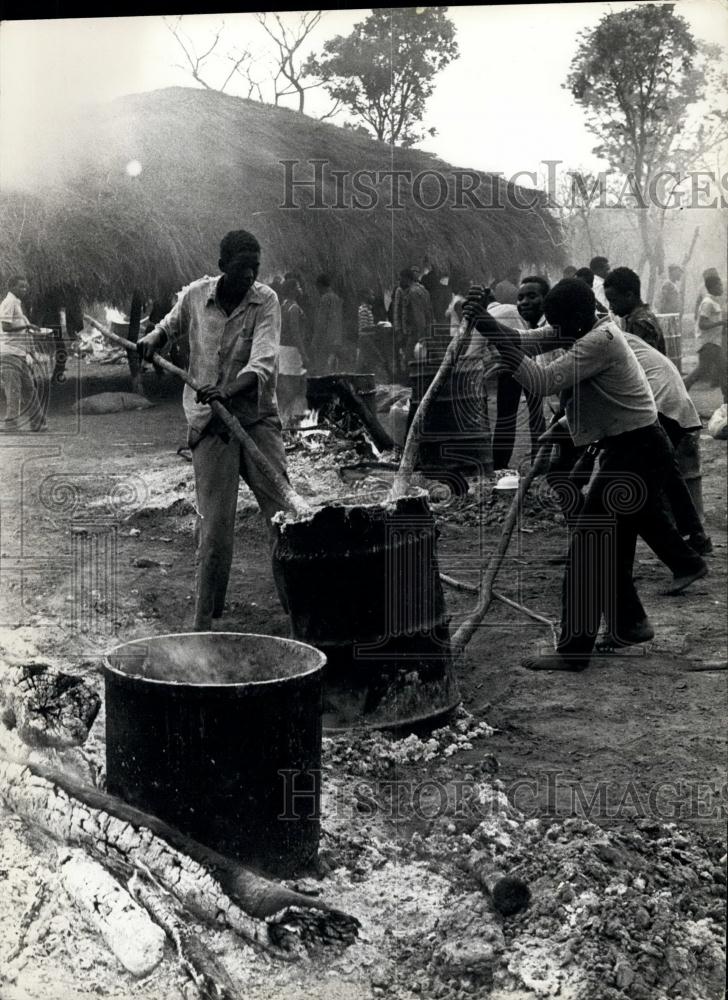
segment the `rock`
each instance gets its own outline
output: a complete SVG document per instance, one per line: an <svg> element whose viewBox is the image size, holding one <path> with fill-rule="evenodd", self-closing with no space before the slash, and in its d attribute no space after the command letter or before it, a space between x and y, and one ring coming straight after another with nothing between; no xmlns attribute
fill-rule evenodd
<svg viewBox="0 0 728 1000"><path fill-rule="evenodd" d="M511 916L524 910L528 907L531 895L527 884L519 878L514 876L504 876L497 881L492 888L491 893L494 906L498 912L506 916Z"/></svg>
<svg viewBox="0 0 728 1000"><path fill-rule="evenodd" d="M372 987L377 988L384 989L390 985L391 977L386 970L380 969L371 974L370 980Z"/></svg>
<svg viewBox="0 0 728 1000"><path fill-rule="evenodd" d="M596 855L603 861L610 864L617 864L621 859L620 852L608 843L598 842L593 845L593 849Z"/></svg>
<svg viewBox="0 0 728 1000"><path fill-rule="evenodd" d="M615 980L617 987L621 990L625 990L631 985L634 980L635 976L634 972L630 966L624 961L618 961L614 969Z"/></svg>
<svg viewBox="0 0 728 1000"><path fill-rule="evenodd" d="M564 903L569 903L573 901L575 897L574 889L569 884L562 884L559 888L557 894L559 900Z"/></svg>
<svg viewBox="0 0 728 1000"><path fill-rule="evenodd" d="M438 956L447 973L454 975L463 975L467 973L474 975L481 979L489 977L495 960L495 950L492 944L476 938L460 938L446 941L440 950Z"/></svg>

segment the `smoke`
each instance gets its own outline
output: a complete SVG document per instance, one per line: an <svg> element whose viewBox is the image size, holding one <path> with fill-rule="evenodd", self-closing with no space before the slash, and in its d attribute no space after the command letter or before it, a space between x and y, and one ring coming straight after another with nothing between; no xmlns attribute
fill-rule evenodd
<svg viewBox="0 0 728 1000"><path fill-rule="evenodd" d="M307 672L318 665L318 656L306 648L294 643L272 637L229 633L192 633L159 637L128 643L108 656L111 666L130 676L171 683L201 685L236 685L254 682L279 680Z"/></svg>

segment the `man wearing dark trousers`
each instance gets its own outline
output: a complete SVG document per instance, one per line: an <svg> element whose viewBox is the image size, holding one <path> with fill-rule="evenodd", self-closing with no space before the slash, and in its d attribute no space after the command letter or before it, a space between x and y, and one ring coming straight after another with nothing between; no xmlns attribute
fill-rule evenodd
<svg viewBox="0 0 728 1000"><path fill-rule="evenodd" d="M702 426L700 417L685 387L680 373L672 361L635 334L625 333L625 339L635 354L646 375L654 396L660 422L675 452L685 436L700 430ZM664 498L682 536L686 536L691 547L702 556L713 552L711 540L707 536L687 485L681 473L678 461L675 454L672 473L664 481Z"/></svg>
<svg viewBox="0 0 728 1000"><path fill-rule="evenodd" d="M255 496L273 538L271 518L280 508L264 477L248 461L240 445L211 409L210 403L217 400L230 410L275 469L286 477L286 461L276 400L276 384L281 326L280 306L275 291L256 280L260 264L260 246L255 236L243 230L229 232L220 243L220 276L201 278L183 289L171 311L138 343L139 354L147 361L169 342L184 341L189 353L189 373L202 385L197 393L186 385L182 402L188 422L188 441L194 466L198 507L195 630L208 631L214 619L222 617L233 552L234 530L239 480L242 476ZM286 603L281 585L277 585L282 605Z"/></svg>
<svg viewBox="0 0 728 1000"><path fill-rule="evenodd" d="M519 339L488 317L473 289L464 310L491 342L516 379L532 392L543 396L561 392L565 403L567 424L575 445L598 443L601 463L589 486L583 508L573 528L563 584L561 632L556 651L542 651L521 661L524 667L534 670L580 671L587 668L603 616L609 644L617 646L649 641L655 635L635 588L632 572L637 535L641 535L662 557L669 551L672 565L679 566L680 576L673 583L673 592L679 592L708 571L704 560L684 541L659 500L663 480L672 463L672 448L658 420L655 402L643 370L616 324L604 318L595 322L595 297L586 284L577 279L566 279L551 290L544 303L546 317L567 352L542 369L523 352Z"/></svg>

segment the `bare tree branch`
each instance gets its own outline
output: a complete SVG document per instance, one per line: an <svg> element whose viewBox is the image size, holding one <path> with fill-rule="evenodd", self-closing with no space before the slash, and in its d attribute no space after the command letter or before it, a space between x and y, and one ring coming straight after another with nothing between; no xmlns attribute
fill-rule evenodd
<svg viewBox="0 0 728 1000"><path fill-rule="evenodd" d="M340 107L342 102L337 98L330 110L326 113L318 117L318 120L323 121L328 119L332 117L336 114Z"/></svg>
<svg viewBox="0 0 728 1000"><path fill-rule="evenodd" d="M323 10L302 12L295 27L289 30L278 13L273 14L274 26L271 22L268 13L259 13L255 15L258 22L274 43L278 52L274 85L275 104L278 104L280 98L294 93L298 95L298 111L302 113L304 109L306 90L315 88L319 84L303 85L302 80L306 74L300 61L296 62L295 57L303 43L319 23L323 15ZM282 76L287 82L287 87L279 91L278 82Z"/></svg>
<svg viewBox="0 0 728 1000"><path fill-rule="evenodd" d="M187 70L195 80L208 90L219 90L204 79L201 73L202 64L214 51L219 41L224 24L220 26L208 50L202 55L197 55L190 39L184 35L180 27L181 17L178 17L173 26L165 17L165 25L177 42L186 57L188 65ZM184 69L186 67L178 67Z"/></svg>

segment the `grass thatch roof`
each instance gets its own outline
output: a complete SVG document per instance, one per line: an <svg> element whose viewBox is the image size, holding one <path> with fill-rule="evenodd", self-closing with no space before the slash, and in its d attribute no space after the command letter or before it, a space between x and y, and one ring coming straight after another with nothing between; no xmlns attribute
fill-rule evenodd
<svg viewBox="0 0 728 1000"><path fill-rule="evenodd" d="M310 276L325 270L350 294L364 283L389 285L401 267L429 260L445 271L457 270L471 278L519 264L527 266L561 263L557 224L542 203L534 208L495 207L484 210L455 208L453 167L418 150L392 149L361 134L282 109L203 90L176 88L121 98L103 107L66 133L66 148L57 150L64 176L28 193L6 191L0 203L0 278L22 265L32 276L35 289L47 294L61 287L78 289L85 299L109 301L124 307L135 287L150 296L161 289L173 290L204 273L216 273L219 238L231 228L248 228L258 236L263 248L262 274L298 269ZM376 209L304 207L311 194L297 193L301 208L283 209L283 160L298 160L297 176L312 177L311 159L328 161L324 200L330 206L337 201L331 170L439 170L447 180L450 195L443 207L428 211L414 203L409 184L402 184L404 209L387 210L392 182L385 182ZM507 201L504 181L481 173L480 199L501 186L500 202ZM423 197L434 202L439 190L432 178L422 187ZM142 175L132 180L124 169L133 159L142 163Z"/></svg>

